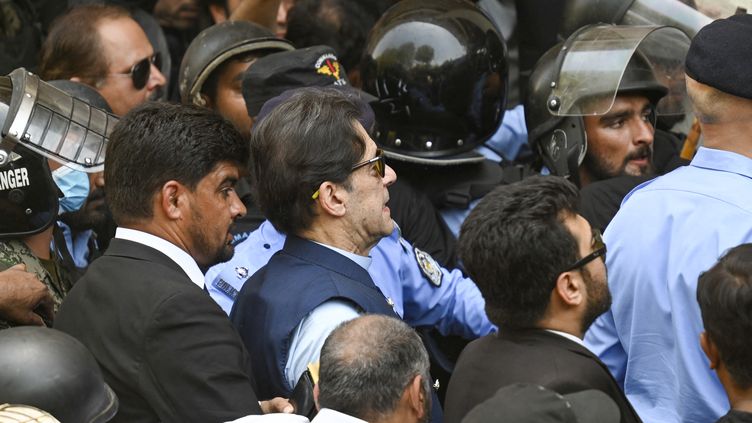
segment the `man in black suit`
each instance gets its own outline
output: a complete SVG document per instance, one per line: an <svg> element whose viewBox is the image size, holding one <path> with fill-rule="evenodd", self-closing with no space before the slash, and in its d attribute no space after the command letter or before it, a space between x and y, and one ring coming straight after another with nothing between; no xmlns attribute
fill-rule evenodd
<svg viewBox="0 0 752 423"><path fill-rule="evenodd" d="M582 344L582 337L592 322L610 307L611 300L606 281L606 271L603 259L607 251L599 232L592 229L586 220L577 213L577 188L562 178L553 176L535 176L517 183L498 187L483 199L463 224L460 239L460 255L466 269L483 294L489 319L499 327L499 333L486 336L470 343L461 355L449 384L445 407L446 423L458 423L476 405L491 397L500 387L516 383L535 383L562 394L592 389L602 390L619 405L622 422L636 422L640 420L605 365Z"/></svg>
<svg viewBox="0 0 752 423"><path fill-rule="evenodd" d="M204 290L202 269L230 258L233 253L229 229L235 219L246 212L233 188L249 158L249 146L230 124L210 111L190 106L147 104L132 111L121 120L110 137L105 164L105 177L108 182L108 202L119 228L106 253L90 267L61 306L55 327L74 336L89 348L101 366L106 380L120 398L120 410L112 422L221 422L263 412L255 393L248 355L226 316ZM282 400L273 404L282 409Z"/></svg>

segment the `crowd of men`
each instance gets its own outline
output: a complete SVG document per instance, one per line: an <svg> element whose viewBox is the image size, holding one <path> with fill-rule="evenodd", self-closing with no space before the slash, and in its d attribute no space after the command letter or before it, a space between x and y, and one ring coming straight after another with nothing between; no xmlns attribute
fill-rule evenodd
<svg viewBox="0 0 752 423"><path fill-rule="evenodd" d="M745 11L714 21L680 0L605 1L593 15L591 0L227 0L69 1L67 7L13 0L0 3L0 53L19 51L1 63L0 104L0 421L77 422L493 422L752 422L752 188L752 43L752 16ZM39 36L19 50L11 43Z"/></svg>

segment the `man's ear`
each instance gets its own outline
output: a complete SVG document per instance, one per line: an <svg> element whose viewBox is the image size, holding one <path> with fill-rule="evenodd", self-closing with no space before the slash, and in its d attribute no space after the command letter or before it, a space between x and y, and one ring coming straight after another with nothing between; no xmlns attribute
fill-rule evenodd
<svg viewBox="0 0 752 423"><path fill-rule="evenodd" d="M554 290L554 294L565 304L571 306L578 306L586 300L585 293L585 284L579 271L568 271L560 274L557 278Z"/></svg>
<svg viewBox="0 0 752 423"><path fill-rule="evenodd" d="M171 220L178 220L182 219L185 207L187 206L187 199L185 198L186 190L184 186L178 182L173 180L171 180L163 184L157 196L156 202L157 202L164 215Z"/></svg>
<svg viewBox="0 0 752 423"><path fill-rule="evenodd" d="M344 216L347 210L346 204L347 196L347 191L340 185L329 181L325 181L319 186L317 199L315 199L318 203L323 212L333 216L340 217Z"/></svg>
<svg viewBox="0 0 752 423"><path fill-rule="evenodd" d="M424 391L423 386L424 383L422 375L416 375L407 387L404 394L406 397L408 405L420 422L424 418L425 408L426 410L425 403L430 400L426 396L431 394Z"/></svg>
<svg viewBox="0 0 752 423"><path fill-rule="evenodd" d="M720 363L720 356L716 346L713 342L708 335L706 331L703 331L700 335L700 345L705 354L708 358L710 362L710 369L716 370Z"/></svg>
<svg viewBox="0 0 752 423"><path fill-rule="evenodd" d="M314 386L313 393L314 402L317 410L320 410L321 408L319 404L319 396L320 392L319 389L319 385L317 382Z"/></svg>

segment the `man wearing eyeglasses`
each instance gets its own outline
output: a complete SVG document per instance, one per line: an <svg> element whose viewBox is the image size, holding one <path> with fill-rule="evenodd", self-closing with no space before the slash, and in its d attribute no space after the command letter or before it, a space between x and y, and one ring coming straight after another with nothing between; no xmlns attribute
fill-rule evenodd
<svg viewBox="0 0 752 423"><path fill-rule="evenodd" d="M148 100L167 81L160 71L161 57L154 50L144 32L126 10L113 5L86 5L73 8L56 21L42 47L41 55L40 74L44 80L69 79L85 83L96 88L105 99L115 114L122 116L136 106Z"/></svg>
<svg viewBox="0 0 752 423"><path fill-rule="evenodd" d="M562 178L553 176L535 176L514 184L500 186L485 196L463 223L459 242L460 256L467 270L483 294L489 319L499 327L499 332L471 342L459 358L449 385L445 405L445 422L459 422L474 406L489 398L501 387L516 383L536 383L563 395L589 389L598 389L609 395L620 408L622 423L641 421L604 364L584 346L582 339L586 330L597 317L609 309L611 302L604 263L606 248L601 237L577 211L578 191L574 185Z"/></svg>
<svg viewBox="0 0 752 423"><path fill-rule="evenodd" d="M251 141L251 173L259 206L274 226L288 234L284 247L244 285L237 298L231 317L251 355L260 397L273 397L283 392L289 395L309 363L318 361L319 351L329 333L340 323L368 312L398 317L387 299L374 283L367 270L370 263L369 252L378 241L392 232L393 224L387 204L389 197L387 187L396 180L396 174L384 161L382 154L357 119L361 113L358 104L345 93L332 88L305 88L297 91L278 105L255 126Z"/></svg>

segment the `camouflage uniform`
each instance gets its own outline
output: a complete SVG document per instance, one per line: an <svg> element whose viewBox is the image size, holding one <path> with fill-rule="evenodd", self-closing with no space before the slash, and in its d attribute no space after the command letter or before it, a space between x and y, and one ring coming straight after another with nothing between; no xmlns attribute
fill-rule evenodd
<svg viewBox="0 0 752 423"><path fill-rule="evenodd" d="M18 264L22 263L26 265L26 270L36 275L38 279L47 285L54 302L54 312L56 313L63 299L73 285L73 281L69 274L60 264L56 258L52 259L57 275L52 275L41 262L26 245L23 241L16 239L0 240L0 272ZM14 326L15 325L4 320L0 319L0 330ZM52 322L45 322L50 327Z"/></svg>

